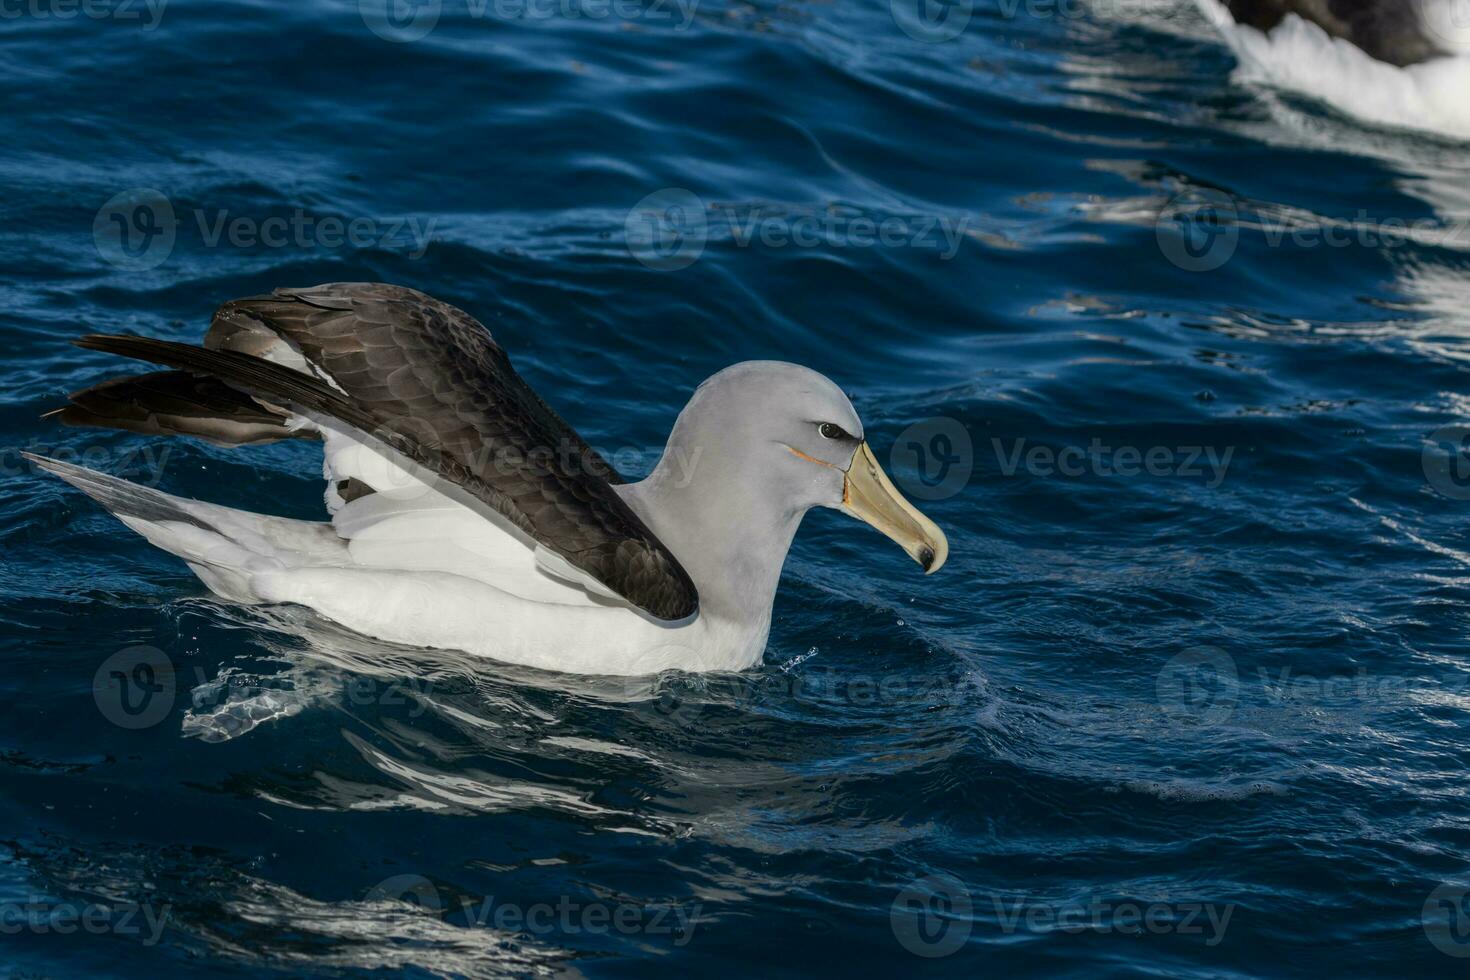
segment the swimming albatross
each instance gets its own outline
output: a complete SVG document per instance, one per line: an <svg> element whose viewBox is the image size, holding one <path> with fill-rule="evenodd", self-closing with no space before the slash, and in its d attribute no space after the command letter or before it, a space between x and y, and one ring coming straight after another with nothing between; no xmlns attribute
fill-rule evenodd
<svg viewBox="0 0 1470 980"><path fill-rule="evenodd" d="M1373 124L1428 131L1461 139L1470 138L1470 21L1465 16L1465 0L1197 0L1197 5L1221 33L1239 61L1238 77L1307 94Z"/></svg>
<svg viewBox="0 0 1470 980"><path fill-rule="evenodd" d="M629 485L523 382L485 328L468 314L417 291L385 284L329 284L229 302L218 310L202 347L133 336L84 336L77 345L155 363L170 370L108 381L70 396L71 404L50 414L64 423L193 436L230 446L304 437L323 440L329 523L286 519L180 498L71 464L33 456L36 463L82 490L155 545L184 559L211 591L235 602L298 603L361 633L405 645L455 649L555 671L628 675L666 670L738 670L760 662L780 571L800 518L815 505L842 509L888 535L931 573L947 558L946 536L893 487L864 440L862 423L839 387L815 371L782 362L751 361L724 369L700 385L674 425L663 456L648 479Z"/></svg>
<svg viewBox="0 0 1470 980"><path fill-rule="evenodd" d="M1440 29L1455 24L1451 6L1460 0L1221 0L1235 22L1269 34L1294 17L1314 25L1330 37L1344 40L1378 61L1399 67L1425 62L1452 54L1455 37Z"/></svg>

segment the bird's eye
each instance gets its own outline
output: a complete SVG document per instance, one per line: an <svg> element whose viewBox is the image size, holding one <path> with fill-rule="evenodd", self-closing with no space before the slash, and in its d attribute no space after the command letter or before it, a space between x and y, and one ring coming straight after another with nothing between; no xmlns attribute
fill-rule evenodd
<svg viewBox="0 0 1470 980"><path fill-rule="evenodd" d="M840 427L833 423L828 422L820 423L819 432L821 436L829 440L850 439L852 437Z"/></svg>

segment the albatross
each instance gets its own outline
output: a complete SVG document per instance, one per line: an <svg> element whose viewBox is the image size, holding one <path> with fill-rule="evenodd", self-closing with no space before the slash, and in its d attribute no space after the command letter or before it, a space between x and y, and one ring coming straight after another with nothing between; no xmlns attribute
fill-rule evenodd
<svg viewBox="0 0 1470 980"><path fill-rule="evenodd" d="M1238 60L1240 77L1304 93L1368 122L1392 127L1427 131L1470 140L1470 20L1466 19L1464 0L1197 0L1197 5L1221 33Z"/></svg>
<svg viewBox="0 0 1470 980"><path fill-rule="evenodd" d="M945 534L895 490L864 438L863 424L842 389L817 371L779 361L749 361L726 368L699 385L678 417L659 463L645 480L629 484L522 380L484 326L458 308L406 287L373 283L335 283L236 300L218 309L201 346L133 336L88 335L75 340L80 347L134 358L166 369L110 380L76 393L50 416L67 425L101 426L154 435L188 435L230 447L309 438L323 442L328 522L287 519L179 497L62 461L32 455L34 462L90 496L150 543L183 559L210 591L232 602L298 604L361 634L402 645L450 649L554 671L617 675L747 669L763 657L781 567L804 513L816 506L837 508L871 525L897 543L929 574L946 563Z"/></svg>

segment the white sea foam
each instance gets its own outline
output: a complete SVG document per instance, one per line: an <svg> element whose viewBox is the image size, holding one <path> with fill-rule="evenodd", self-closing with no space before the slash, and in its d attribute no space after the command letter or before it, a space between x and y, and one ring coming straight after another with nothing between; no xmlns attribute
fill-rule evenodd
<svg viewBox="0 0 1470 980"><path fill-rule="evenodd" d="M1332 37L1316 25L1290 14L1268 34L1236 24L1220 0L1195 0L1203 13L1218 29L1238 59L1237 80L1293 90L1314 97L1364 121L1383 126L1427 131L1457 139L1470 139L1470 27L1459 27L1457 11L1460 0L1441 0L1425 5L1425 17L1440 45L1458 53L1402 69L1374 59L1349 42Z"/></svg>

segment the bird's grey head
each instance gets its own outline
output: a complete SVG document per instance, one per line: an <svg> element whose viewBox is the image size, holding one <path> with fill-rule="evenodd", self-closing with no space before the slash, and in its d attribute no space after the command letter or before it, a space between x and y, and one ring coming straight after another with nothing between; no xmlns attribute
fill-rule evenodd
<svg viewBox="0 0 1470 980"><path fill-rule="evenodd" d="M772 502L794 518L815 506L835 507L870 524L902 546L928 573L937 570L947 558L948 546L943 532L904 498L887 478L864 439L864 425L842 390L825 376L799 365L775 361L747 361L719 371L698 388L676 422L664 459L680 456L690 489L730 507L729 519L740 520L747 501Z"/></svg>

